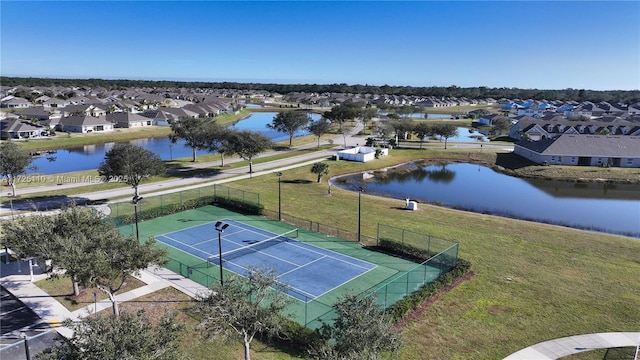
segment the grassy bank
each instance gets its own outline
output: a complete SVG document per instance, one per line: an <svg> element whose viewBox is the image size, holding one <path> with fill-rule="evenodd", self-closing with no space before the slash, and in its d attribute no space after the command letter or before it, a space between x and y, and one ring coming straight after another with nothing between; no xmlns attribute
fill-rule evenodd
<svg viewBox="0 0 640 360"><path fill-rule="evenodd" d="M401 359L435 359L497 359L540 341L583 333L617 331L636 331L640 318L640 280L637 276L640 271L640 241L633 239L424 205L416 212L403 211L404 201L376 197L363 194L363 235L376 236L376 224L380 222L460 242L461 256L471 261L476 275L426 309L418 319L407 327ZM328 194L326 181L318 185L307 167L283 172L282 181L282 212L354 231L357 222L358 194L334 188L332 194ZM277 177L273 175L234 182L233 186L258 193L266 208L277 211ZM331 175L373 168L375 164L358 164L343 162L331 162ZM416 155L413 150L394 157L394 163ZM447 152L448 157L464 159L467 154ZM376 163L377 167L387 165L388 159ZM477 156L484 158L492 155L485 153Z"/></svg>

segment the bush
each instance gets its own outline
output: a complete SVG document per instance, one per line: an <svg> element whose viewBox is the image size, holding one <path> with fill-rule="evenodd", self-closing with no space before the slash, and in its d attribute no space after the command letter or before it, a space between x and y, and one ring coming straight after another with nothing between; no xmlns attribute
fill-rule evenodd
<svg viewBox="0 0 640 360"><path fill-rule="evenodd" d="M418 291L393 305L386 311L386 315L390 317L393 321L397 322L407 317L413 310L417 308L426 300L432 296L437 294L451 284L457 279L461 277L470 271L471 265L469 261L459 258L458 259L457 264L448 272L439 277L431 283L423 287Z"/></svg>

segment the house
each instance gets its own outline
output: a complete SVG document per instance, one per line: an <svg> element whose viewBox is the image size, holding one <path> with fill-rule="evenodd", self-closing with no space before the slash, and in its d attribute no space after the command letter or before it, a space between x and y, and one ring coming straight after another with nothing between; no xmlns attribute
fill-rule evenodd
<svg viewBox="0 0 640 360"><path fill-rule="evenodd" d="M9 119L0 120L0 138L5 139L12 139L16 140L25 139L31 139L49 136L49 128L26 120L14 118Z"/></svg>
<svg viewBox="0 0 640 360"><path fill-rule="evenodd" d="M380 148L368 147L364 146L362 147L356 147L339 151L336 156L336 160L347 160L359 162L366 162L375 159L379 157L388 155L388 148Z"/></svg>
<svg viewBox="0 0 640 360"><path fill-rule="evenodd" d="M64 116L81 115L87 115L95 117L98 117L106 115L108 106L104 105L86 104L79 104L77 105L69 105L61 109L60 110Z"/></svg>
<svg viewBox="0 0 640 360"><path fill-rule="evenodd" d="M514 144L514 153L537 163L551 165L606 166L619 167L640 168L640 137L634 136L585 135L581 134L569 134L565 133L555 138L548 138L538 141L522 140Z"/></svg>
<svg viewBox="0 0 640 360"><path fill-rule="evenodd" d="M34 120L32 119L41 120L48 120L51 114L49 111L42 106L36 106L34 107L24 108L16 111L15 114L24 119Z"/></svg>
<svg viewBox="0 0 640 360"><path fill-rule="evenodd" d="M177 120L181 117L197 117L197 113L190 111L181 109L162 107L154 110L145 111L142 115L149 118L153 119L153 124L159 126L169 126L171 121Z"/></svg>
<svg viewBox="0 0 640 360"><path fill-rule="evenodd" d="M113 131L114 127L114 124L106 120L106 116L96 117L88 115L77 115L75 116L65 117L60 120L58 127L61 131L76 132L80 133L103 132Z"/></svg>
<svg viewBox="0 0 640 360"><path fill-rule="evenodd" d="M135 113L121 112L106 114L106 120L114 124L114 127L119 128L130 128L148 126L153 126L153 119Z"/></svg>
<svg viewBox="0 0 640 360"><path fill-rule="evenodd" d="M8 96L0 101L0 107L5 108L27 108L33 105L31 103L30 101L23 98L16 97L12 96Z"/></svg>

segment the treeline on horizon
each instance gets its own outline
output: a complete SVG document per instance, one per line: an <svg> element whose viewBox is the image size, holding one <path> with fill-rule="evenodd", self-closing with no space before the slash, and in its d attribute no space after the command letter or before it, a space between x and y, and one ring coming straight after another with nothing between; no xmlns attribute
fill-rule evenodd
<svg viewBox="0 0 640 360"><path fill-rule="evenodd" d="M1 86L18 86L33 87L37 86L86 87L102 87L113 90L118 90L137 87L160 88L187 88L253 90L261 90L283 94L294 92L335 93L403 95L446 97L464 97L472 99L487 98L494 98L548 100L575 101L579 102L590 101L595 103L603 101L611 103L631 104L640 102L640 90L609 90L567 89L550 90L507 88L491 88L483 86L462 88L455 86L441 87L433 86L429 87L395 86L386 85L380 86L367 85L329 84L287 84L265 83L216 82L149 80L128 80L124 79L112 80L92 78L86 79L67 79L24 77L4 77L0 78Z"/></svg>

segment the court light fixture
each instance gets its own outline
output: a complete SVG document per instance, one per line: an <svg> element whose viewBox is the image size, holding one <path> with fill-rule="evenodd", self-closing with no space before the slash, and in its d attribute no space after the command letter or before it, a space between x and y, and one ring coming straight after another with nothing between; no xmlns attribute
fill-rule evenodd
<svg viewBox="0 0 640 360"><path fill-rule="evenodd" d="M224 284L223 279L223 273L222 256L221 237L221 233L230 225L221 221L217 221L215 224L215 228L218 233L219 258L220 278L220 282L221 288Z"/></svg>
<svg viewBox="0 0 640 360"><path fill-rule="evenodd" d="M139 235L138 220L139 222L137 207L139 206L138 205L143 198L144 197L138 196L140 195L135 195L132 199L132 204L134 205L135 219L136 234L136 238L139 242Z"/></svg>

